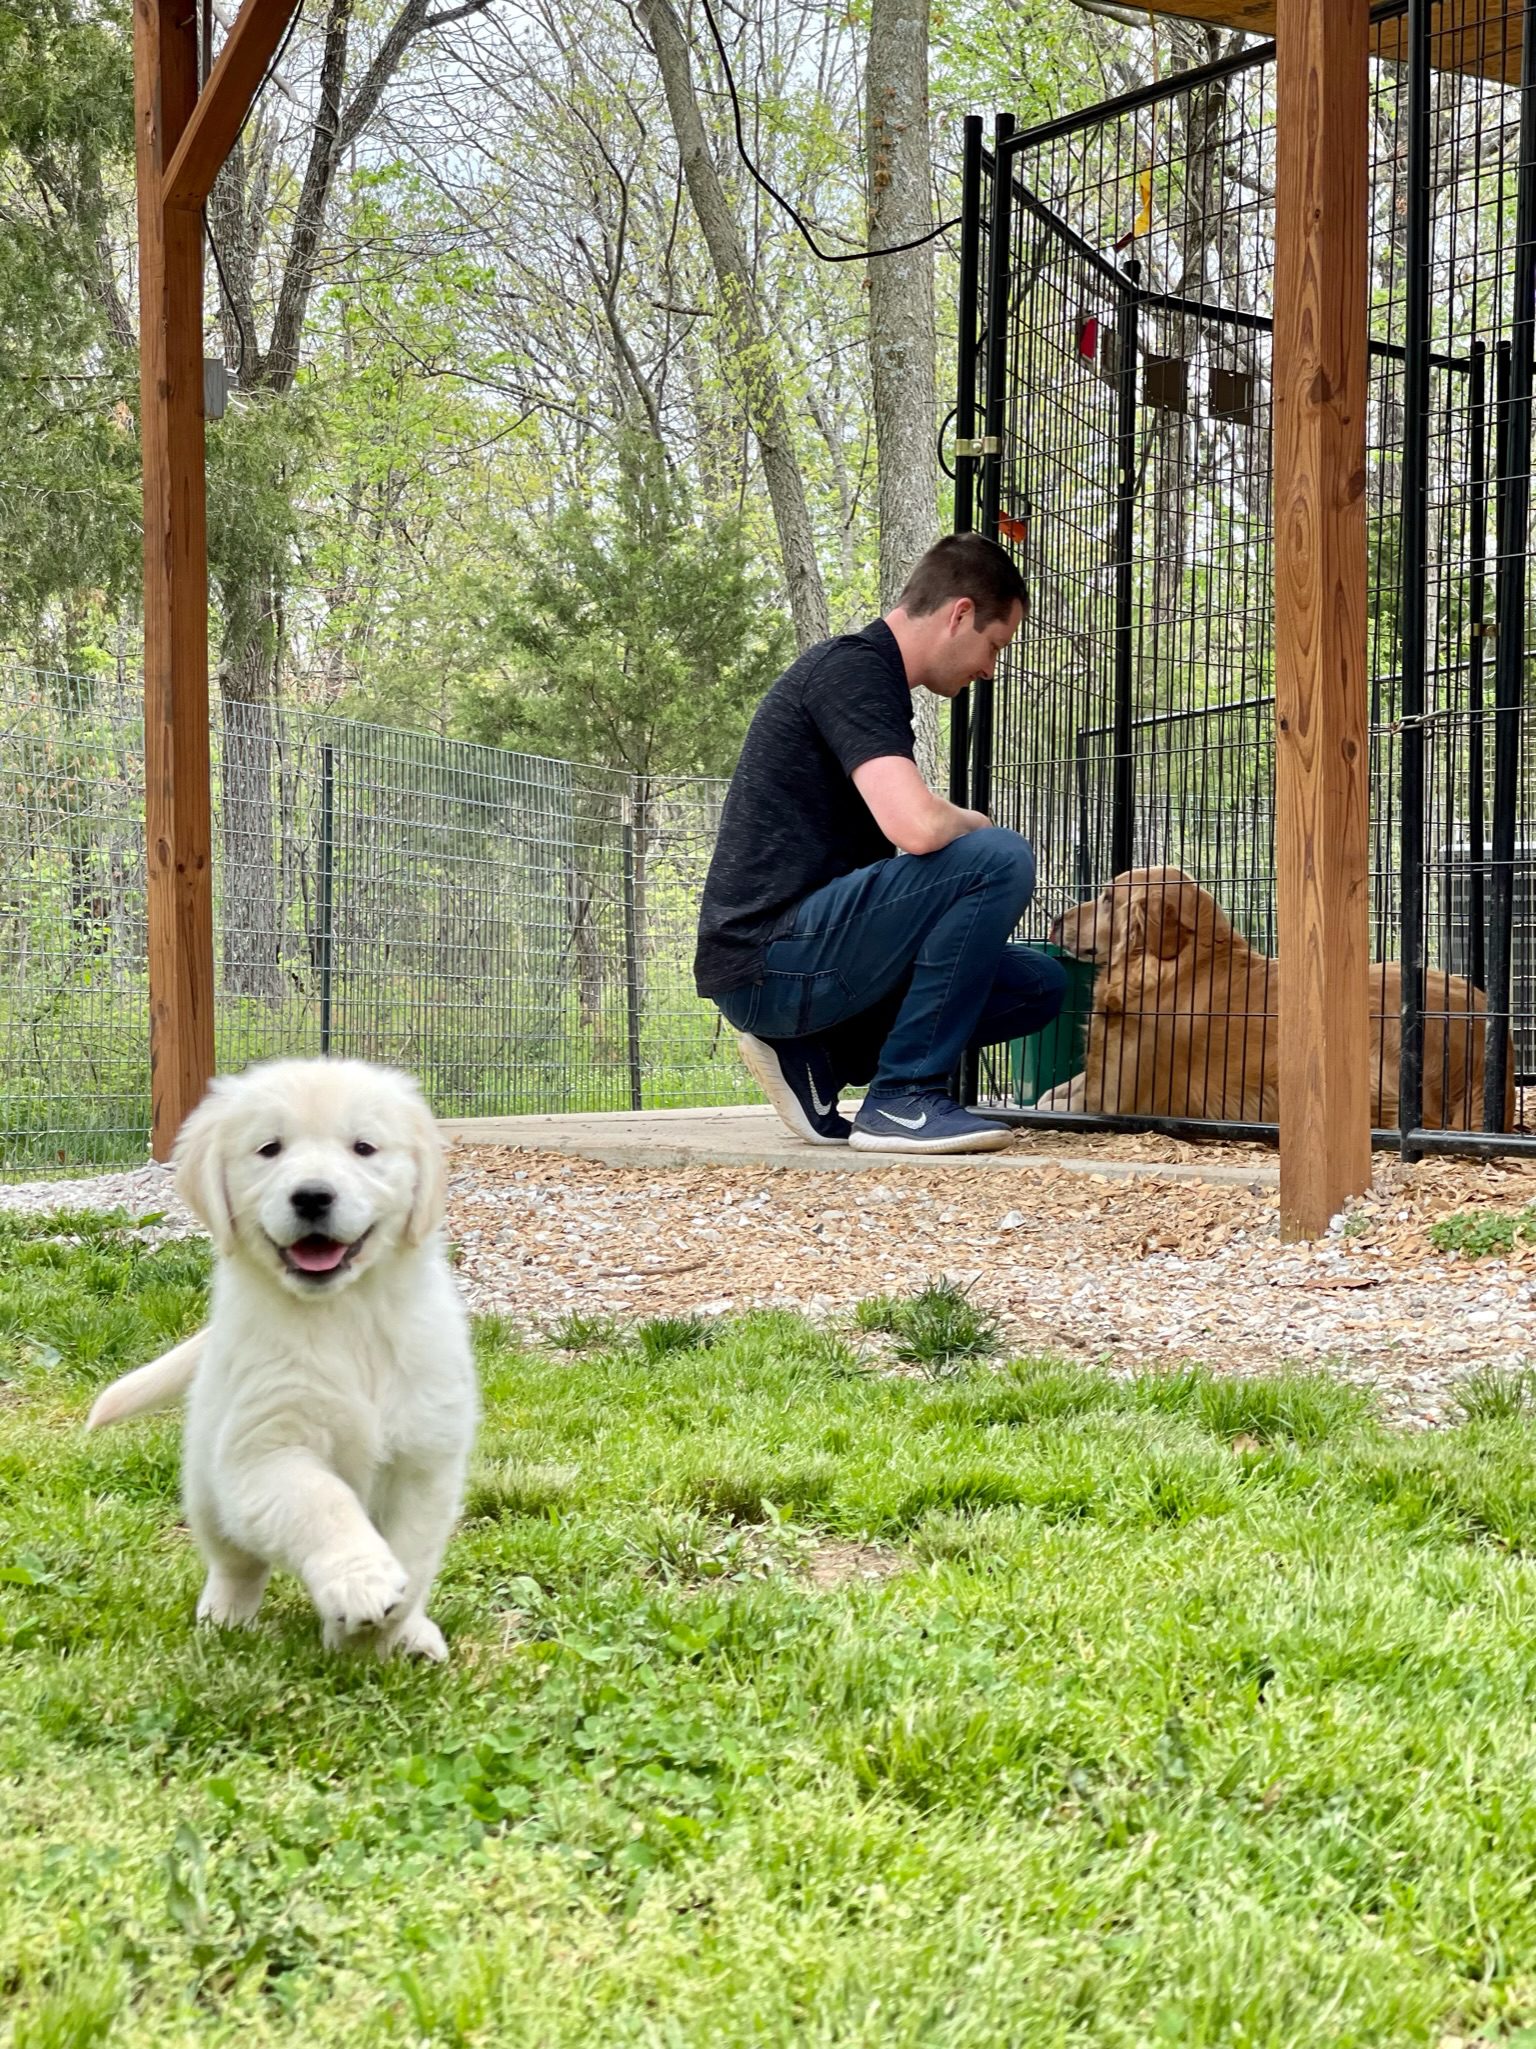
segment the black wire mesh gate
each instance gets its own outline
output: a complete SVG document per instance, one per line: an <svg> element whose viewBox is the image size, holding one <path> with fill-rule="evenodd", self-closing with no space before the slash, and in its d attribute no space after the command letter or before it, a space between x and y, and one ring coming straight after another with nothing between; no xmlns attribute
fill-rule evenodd
<svg viewBox="0 0 1536 2049"><path fill-rule="evenodd" d="M995 1066L975 1078L979 1095L1019 1116L1272 1133L1275 1101L1272 389L1276 52L1267 44L1024 134L1000 115L988 149L978 119L966 123L955 442L956 520L1013 548L1031 586L1031 616L990 685L976 685L952 722L952 793L1030 837L1039 861L1039 925L1099 959L1098 996L1080 995L1063 1031L1075 1080L1036 1095ZM1379 1142L1426 1149L1536 1149L1516 1135L1520 1087L1536 1081L1536 770L1525 742L1531 650L1527 611L1536 259L1536 0L1512 0L1476 49L1432 0L1396 0L1375 18L1406 16L1406 62L1373 62L1368 503L1370 522L1373 1098ZM1524 29L1522 82L1508 84L1502 64Z"/></svg>

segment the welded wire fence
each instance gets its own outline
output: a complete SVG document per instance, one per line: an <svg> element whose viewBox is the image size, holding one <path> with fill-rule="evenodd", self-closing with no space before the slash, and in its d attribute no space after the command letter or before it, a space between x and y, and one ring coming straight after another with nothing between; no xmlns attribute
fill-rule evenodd
<svg viewBox="0 0 1536 2049"><path fill-rule="evenodd" d="M1082 980L1075 1000L1072 1113L1241 1124L1274 1121L1277 976L1222 942L1215 968L1195 962L1222 911L1258 957L1275 954L1272 374L1277 148L1274 46L1256 44L1206 68L1019 135L1002 119L987 150L976 122L968 134L956 460L958 518L1014 548L1031 589L1031 619L974 705L954 763L958 788L1037 845L1037 928L1134 869L1178 868L1212 900L1179 943L1143 948L1110 1024ZM1536 761L1531 754L1527 577L1536 191L1536 63L1521 87L1520 48L1536 49L1534 0L1491 0L1480 10L1428 4L1417 48L1404 6L1377 9L1381 54L1372 63L1367 507L1369 518L1373 1082L1377 1124L1424 1129L1502 1132L1509 1080L1536 1084ZM994 1064L982 1092L1034 1100Z"/></svg>
<svg viewBox="0 0 1536 2049"><path fill-rule="evenodd" d="M723 1105L753 1095L714 1007L692 993L695 918L726 785L709 780L635 776L286 708L223 703L213 714L216 1050L221 1072L276 1054L349 1054L408 1067L443 1116ZM132 678L83 678L0 666L0 1158L12 1174L144 1158L149 1118L142 721Z"/></svg>

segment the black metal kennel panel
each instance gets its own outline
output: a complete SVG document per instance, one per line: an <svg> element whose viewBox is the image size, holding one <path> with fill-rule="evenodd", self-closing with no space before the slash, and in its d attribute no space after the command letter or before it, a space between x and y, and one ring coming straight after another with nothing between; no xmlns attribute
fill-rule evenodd
<svg viewBox="0 0 1536 2049"><path fill-rule="evenodd" d="M957 526L979 528L1015 551L1031 587L1030 621L954 730L955 790L1033 840L1040 868L1035 932L1131 870L1176 868L1191 878L1194 941L1224 912L1243 943L1214 978L1164 959L1117 992L1119 1023L1051 1114L1247 1126L1273 1124L1275 1039L1273 551L1271 396L1276 164L1274 46L1270 44L1019 135L1002 116L987 147L979 120L967 123L955 463ZM1509 0L1526 29L1524 85L1494 75L1503 25L1490 25L1487 69L1438 69L1455 50L1436 6L1417 0L1377 14L1408 14L1410 62L1372 64L1369 464L1374 1008L1377 1123L1441 1146L1505 1126L1509 1052L1519 1081L1536 1080L1536 763L1521 742L1530 697L1525 566L1530 526L1532 279L1536 272L1536 0ZM982 1080L994 1100L1015 1086L999 1072Z"/></svg>

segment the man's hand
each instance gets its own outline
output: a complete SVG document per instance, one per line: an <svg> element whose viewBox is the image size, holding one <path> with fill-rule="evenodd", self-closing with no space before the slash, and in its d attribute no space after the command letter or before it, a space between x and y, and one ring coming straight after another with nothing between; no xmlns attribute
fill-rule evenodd
<svg viewBox="0 0 1536 2049"><path fill-rule="evenodd" d="M899 756L878 757L854 770L852 780L884 835L900 850L909 854L930 854L971 832L989 827L992 822L982 813L957 807L930 790L911 758Z"/></svg>

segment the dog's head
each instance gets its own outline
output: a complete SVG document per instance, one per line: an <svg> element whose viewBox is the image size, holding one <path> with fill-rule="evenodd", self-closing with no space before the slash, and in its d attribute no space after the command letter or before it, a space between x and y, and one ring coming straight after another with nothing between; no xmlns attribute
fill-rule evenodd
<svg viewBox="0 0 1536 2049"><path fill-rule="evenodd" d="M218 1252L252 1260L296 1294L314 1297L345 1289L394 1247L421 1245L443 1220L446 1169L435 1123L414 1082L397 1072L350 1060L280 1060L216 1082L182 1128L175 1151L177 1193L208 1227Z"/></svg>
<svg viewBox="0 0 1536 2049"><path fill-rule="evenodd" d="M1194 944L1208 947L1233 929L1214 898L1181 869L1163 867L1127 870L1114 878L1096 897L1059 917L1051 927L1050 940L1075 956L1104 966L1141 953L1169 961Z"/></svg>

